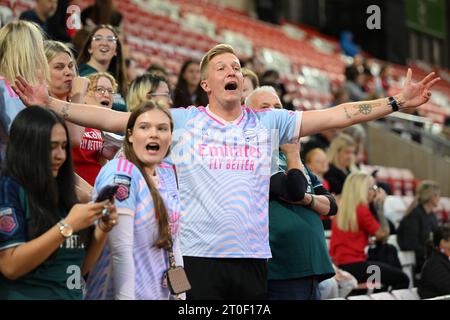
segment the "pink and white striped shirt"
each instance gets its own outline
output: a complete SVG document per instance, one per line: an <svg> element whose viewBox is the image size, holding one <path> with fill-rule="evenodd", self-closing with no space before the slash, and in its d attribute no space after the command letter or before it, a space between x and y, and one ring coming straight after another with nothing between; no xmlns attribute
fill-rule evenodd
<svg viewBox="0 0 450 320"><path fill-rule="evenodd" d="M108 234L108 241L100 257L88 277L86 299L139 299L152 300L169 299L170 295L169 289L162 286L163 275L169 266L167 251L158 248L154 245L159 233L157 219L151 194L142 174L134 164L123 158L118 158L109 162L103 167L98 176L94 188L97 193L106 185L115 184L119 185L115 203L119 216L119 224ZM179 232L180 204L176 180L172 166L163 163L157 167L154 181L163 199L168 211L171 233L174 240L174 254L178 265L183 265L179 244Z"/></svg>
<svg viewBox="0 0 450 320"><path fill-rule="evenodd" d="M171 109L175 127L171 155L172 161L176 164L179 184L182 209L180 242L183 256L226 258L271 258L268 231L268 208L269 186L271 172L278 169L278 144L299 139L302 113L283 110L275 110L267 109L256 112L248 108L243 108L241 117L230 123L223 120L204 107Z"/></svg>

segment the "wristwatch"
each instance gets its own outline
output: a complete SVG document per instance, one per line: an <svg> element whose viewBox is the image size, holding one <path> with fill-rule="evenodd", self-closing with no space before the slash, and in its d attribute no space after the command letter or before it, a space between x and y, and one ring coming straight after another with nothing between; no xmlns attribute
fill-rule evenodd
<svg viewBox="0 0 450 320"><path fill-rule="evenodd" d="M392 108L393 112L395 112L399 110L399 106L397 101L394 97L390 96L389 98L388 96L388 101L389 101L388 103L391 107Z"/></svg>
<svg viewBox="0 0 450 320"><path fill-rule="evenodd" d="M61 234L64 238L68 238L72 236L73 232L73 228L63 220L62 220L58 222L59 230Z"/></svg>

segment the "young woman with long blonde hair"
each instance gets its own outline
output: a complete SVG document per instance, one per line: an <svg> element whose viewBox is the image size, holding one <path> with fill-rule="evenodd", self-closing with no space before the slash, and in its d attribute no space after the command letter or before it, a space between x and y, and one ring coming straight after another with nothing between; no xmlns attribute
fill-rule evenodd
<svg viewBox="0 0 450 320"><path fill-rule="evenodd" d="M337 216L332 223L332 232L330 244L330 254L334 263L340 268L350 273L357 279L359 283L366 282L373 272L369 269L372 265L378 270L380 277L376 280L381 283L386 290L390 285L395 289L407 288L409 284L408 276L399 269L385 263L376 261L368 261L365 249L369 242L369 237L373 236L378 240L386 240L389 236L389 227L383 212L383 206L386 195L383 189L377 187L374 178L365 173L359 172L355 172L350 174L345 181ZM373 203L377 211L377 218L373 215L369 208L369 203Z"/></svg>

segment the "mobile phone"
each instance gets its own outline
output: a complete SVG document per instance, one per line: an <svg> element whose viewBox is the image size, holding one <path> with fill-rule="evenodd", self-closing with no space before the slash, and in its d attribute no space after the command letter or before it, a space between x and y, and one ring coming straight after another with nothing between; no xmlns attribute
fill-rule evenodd
<svg viewBox="0 0 450 320"><path fill-rule="evenodd" d="M108 199L111 201L113 201L114 196L119 186L117 185L108 185L104 187L103 187L98 194L97 198L96 198L95 202L101 202Z"/></svg>

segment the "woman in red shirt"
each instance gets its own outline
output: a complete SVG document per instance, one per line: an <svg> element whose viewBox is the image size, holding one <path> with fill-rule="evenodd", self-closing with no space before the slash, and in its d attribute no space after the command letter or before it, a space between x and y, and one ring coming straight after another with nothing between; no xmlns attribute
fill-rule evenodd
<svg viewBox="0 0 450 320"><path fill-rule="evenodd" d="M386 195L384 191L375 184L375 180L370 175L359 172L349 174L344 184L341 201L338 213L332 224L332 233L330 243L330 254L334 263L344 270L352 274L357 279L359 283L365 282L370 278L371 282L381 283L384 288L391 286L395 289L409 288L409 277L399 269L378 261L368 261L366 256L365 249L369 242L369 237L373 236L378 240L383 240L389 238L389 227L383 213L383 205ZM376 218L369 209L370 202L373 202L377 211Z"/></svg>
<svg viewBox="0 0 450 320"><path fill-rule="evenodd" d="M115 155L104 149L104 143L101 131L93 128L85 128L81 142L79 146L72 148L72 155L74 163L75 172L92 186L94 185L97 176L101 168L106 162L106 160L110 160ZM111 108L114 101L114 96L117 85L115 79L109 73L103 72L91 74L87 77L90 83L85 99L85 103L100 106L107 108Z"/></svg>

